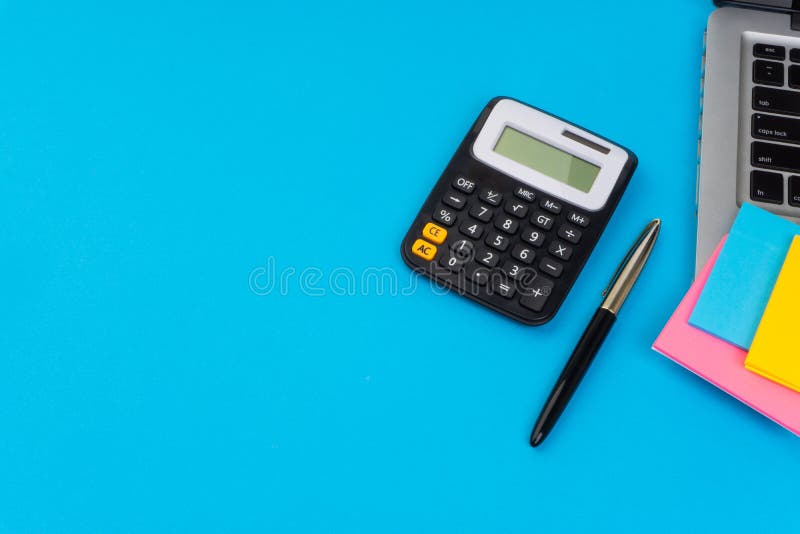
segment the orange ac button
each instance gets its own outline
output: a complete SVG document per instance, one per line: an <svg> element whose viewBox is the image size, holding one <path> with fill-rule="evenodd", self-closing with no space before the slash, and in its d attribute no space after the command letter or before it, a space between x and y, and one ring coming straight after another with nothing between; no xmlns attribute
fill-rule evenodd
<svg viewBox="0 0 800 534"><path fill-rule="evenodd" d="M412 252L416 255L426 260L431 261L435 256L437 251L437 247L433 245L422 239L417 239L412 246Z"/></svg>
<svg viewBox="0 0 800 534"><path fill-rule="evenodd" d="M422 233L423 237L437 244L442 244L445 240L447 236L447 230L433 223L429 222L424 228Z"/></svg>

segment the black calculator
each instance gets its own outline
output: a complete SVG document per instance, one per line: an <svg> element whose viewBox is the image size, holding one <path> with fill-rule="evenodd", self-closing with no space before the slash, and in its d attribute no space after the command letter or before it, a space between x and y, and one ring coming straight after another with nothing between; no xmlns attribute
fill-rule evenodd
<svg viewBox="0 0 800 534"><path fill-rule="evenodd" d="M526 324L537 325L545 323L555 315L595 246L618 203L637 165L637 158L632 152L593 133L514 99L499 97L489 102L469 131L426 200L400 246L403 259L412 268L467 297Z"/></svg>

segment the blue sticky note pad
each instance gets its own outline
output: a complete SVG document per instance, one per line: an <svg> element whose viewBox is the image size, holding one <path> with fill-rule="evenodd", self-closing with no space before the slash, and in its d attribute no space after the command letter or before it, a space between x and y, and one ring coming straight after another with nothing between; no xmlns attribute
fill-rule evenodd
<svg viewBox="0 0 800 534"><path fill-rule="evenodd" d="M793 238L800 233L800 226L750 204L743 204L707 283L689 319L689 323L745 350L749 349Z"/></svg>

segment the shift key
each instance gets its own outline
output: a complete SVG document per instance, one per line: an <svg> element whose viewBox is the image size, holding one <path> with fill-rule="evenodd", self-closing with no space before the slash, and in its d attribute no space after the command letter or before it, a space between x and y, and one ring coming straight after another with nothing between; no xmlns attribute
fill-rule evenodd
<svg viewBox="0 0 800 534"><path fill-rule="evenodd" d="M764 142L753 142L751 145L751 164L756 167L788 171L800 172L800 148L790 146L773 144Z"/></svg>
<svg viewBox="0 0 800 534"><path fill-rule="evenodd" d="M800 115L800 92L758 86L753 88L752 97L752 107L756 110L795 115Z"/></svg>

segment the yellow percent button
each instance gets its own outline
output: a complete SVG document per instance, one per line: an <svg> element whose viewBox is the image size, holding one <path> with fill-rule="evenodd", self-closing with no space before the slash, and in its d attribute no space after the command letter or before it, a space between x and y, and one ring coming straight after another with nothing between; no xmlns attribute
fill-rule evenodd
<svg viewBox="0 0 800 534"><path fill-rule="evenodd" d="M422 236L432 242L438 244L442 244L445 240L447 236L447 230L433 223L428 222L422 231Z"/></svg>
<svg viewBox="0 0 800 534"><path fill-rule="evenodd" d="M435 257L437 250L437 246L433 245L422 239L417 239L412 246L412 252L416 255L426 260L431 261Z"/></svg>

